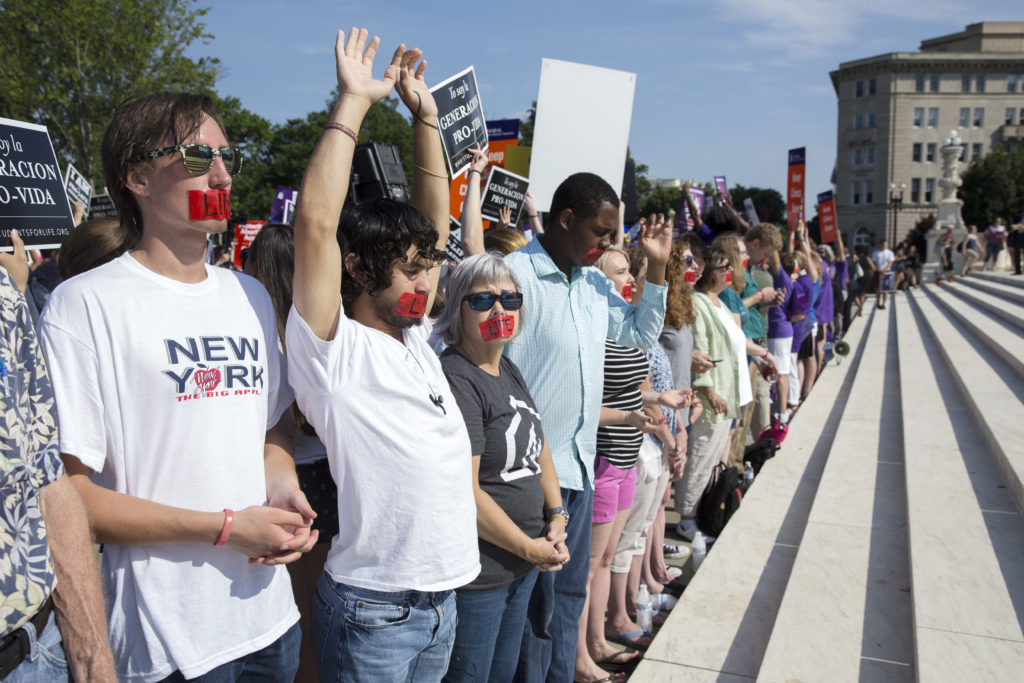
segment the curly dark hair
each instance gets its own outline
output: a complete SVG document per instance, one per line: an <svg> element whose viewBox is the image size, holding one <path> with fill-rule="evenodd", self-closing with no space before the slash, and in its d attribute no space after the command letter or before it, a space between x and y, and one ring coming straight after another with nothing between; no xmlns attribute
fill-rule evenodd
<svg viewBox="0 0 1024 683"><path fill-rule="evenodd" d="M338 239L343 255L354 254L357 278L346 273L342 281L341 295L347 312L353 301L364 291L371 294L387 289L391 284L392 263L397 259L405 259L410 246L415 245L427 259L432 258L439 234L432 222L413 206L388 199L376 199L346 208L342 214L338 232Z"/></svg>
<svg viewBox="0 0 1024 683"><path fill-rule="evenodd" d="M685 283L684 278L685 273L684 252L688 250L694 252L692 243L688 240L676 239L673 243L666 269L666 281L668 288L666 300L666 311L665 324L675 329L682 329L683 325L692 325L696 318L692 302L692 288Z"/></svg>

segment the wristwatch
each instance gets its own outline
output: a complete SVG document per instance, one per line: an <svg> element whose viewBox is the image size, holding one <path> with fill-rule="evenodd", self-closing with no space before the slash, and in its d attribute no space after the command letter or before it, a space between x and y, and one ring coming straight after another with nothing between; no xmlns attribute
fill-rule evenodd
<svg viewBox="0 0 1024 683"><path fill-rule="evenodd" d="M549 509L545 511L545 521L549 522L551 518L555 515L560 515L564 517L566 525L570 521L570 516L567 510L564 506L557 506Z"/></svg>

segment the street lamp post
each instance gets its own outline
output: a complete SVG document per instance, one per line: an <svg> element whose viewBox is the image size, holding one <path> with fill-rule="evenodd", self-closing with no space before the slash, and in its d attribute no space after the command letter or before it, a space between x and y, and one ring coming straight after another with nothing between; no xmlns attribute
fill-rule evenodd
<svg viewBox="0 0 1024 683"><path fill-rule="evenodd" d="M890 242L890 248L895 248L897 240L897 234L898 214L902 207L906 187L905 183L901 183L898 188L899 191L897 195L897 186L892 182L889 187L889 208L893 215L892 228L892 234Z"/></svg>

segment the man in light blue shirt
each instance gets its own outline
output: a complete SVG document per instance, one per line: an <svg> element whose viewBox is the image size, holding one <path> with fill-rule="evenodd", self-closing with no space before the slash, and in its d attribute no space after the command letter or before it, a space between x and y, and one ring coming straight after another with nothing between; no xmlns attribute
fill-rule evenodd
<svg viewBox="0 0 1024 683"><path fill-rule="evenodd" d="M635 308L624 301L601 271L588 265L608 246L619 225L618 196L608 183L592 173L576 173L565 180L554 193L544 233L506 259L521 283L528 323L504 351L520 369L540 413L556 469L569 522L566 543L572 559L559 573L543 573L536 584L520 657L519 681L573 681L578 619L585 604L593 507L593 472L603 384L604 341L607 337L625 346L645 349L656 344L664 323L666 289L665 268L671 248L671 229L661 221L642 227L638 242L648 258L647 282L640 302Z"/></svg>

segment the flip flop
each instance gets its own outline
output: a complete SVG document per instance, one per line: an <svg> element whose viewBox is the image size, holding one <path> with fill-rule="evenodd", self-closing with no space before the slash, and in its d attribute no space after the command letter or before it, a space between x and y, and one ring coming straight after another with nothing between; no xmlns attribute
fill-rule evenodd
<svg viewBox="0 0 1024 683"><path fill-rule="evenodd" d="M625 680L625 674L621 672L617 672L603 678L590 680L591 681L579 681L574 679L574 683L623 683Z"/></svg>
<svg viewBox="0 0 1024 683"><path fill-rule="evenodd" d="M653 635L641 629L623 634L606 634L606 640L613 642L641 651L645 651L650 646L650 641L644 644L640 642L643 638L653 639Z"/></svg>
<svg viewBox="0 0 1024 683"><path fill-rule="evenodd" d="M680 597L688 584L683 582L678 578L673 578L670 582L663 584L663 592L667 592L677 598Z"/></svg>
<svg viewBox="0 0 1024 683"><path fill-rule="evenodd" d="M642 658L642 654L634 650L622 650L609 657L597 662L598 666L611 673L630 673L637 667ZM623 655L632 655L628 660L622 661L617 661L616 658Z"/></svg>

